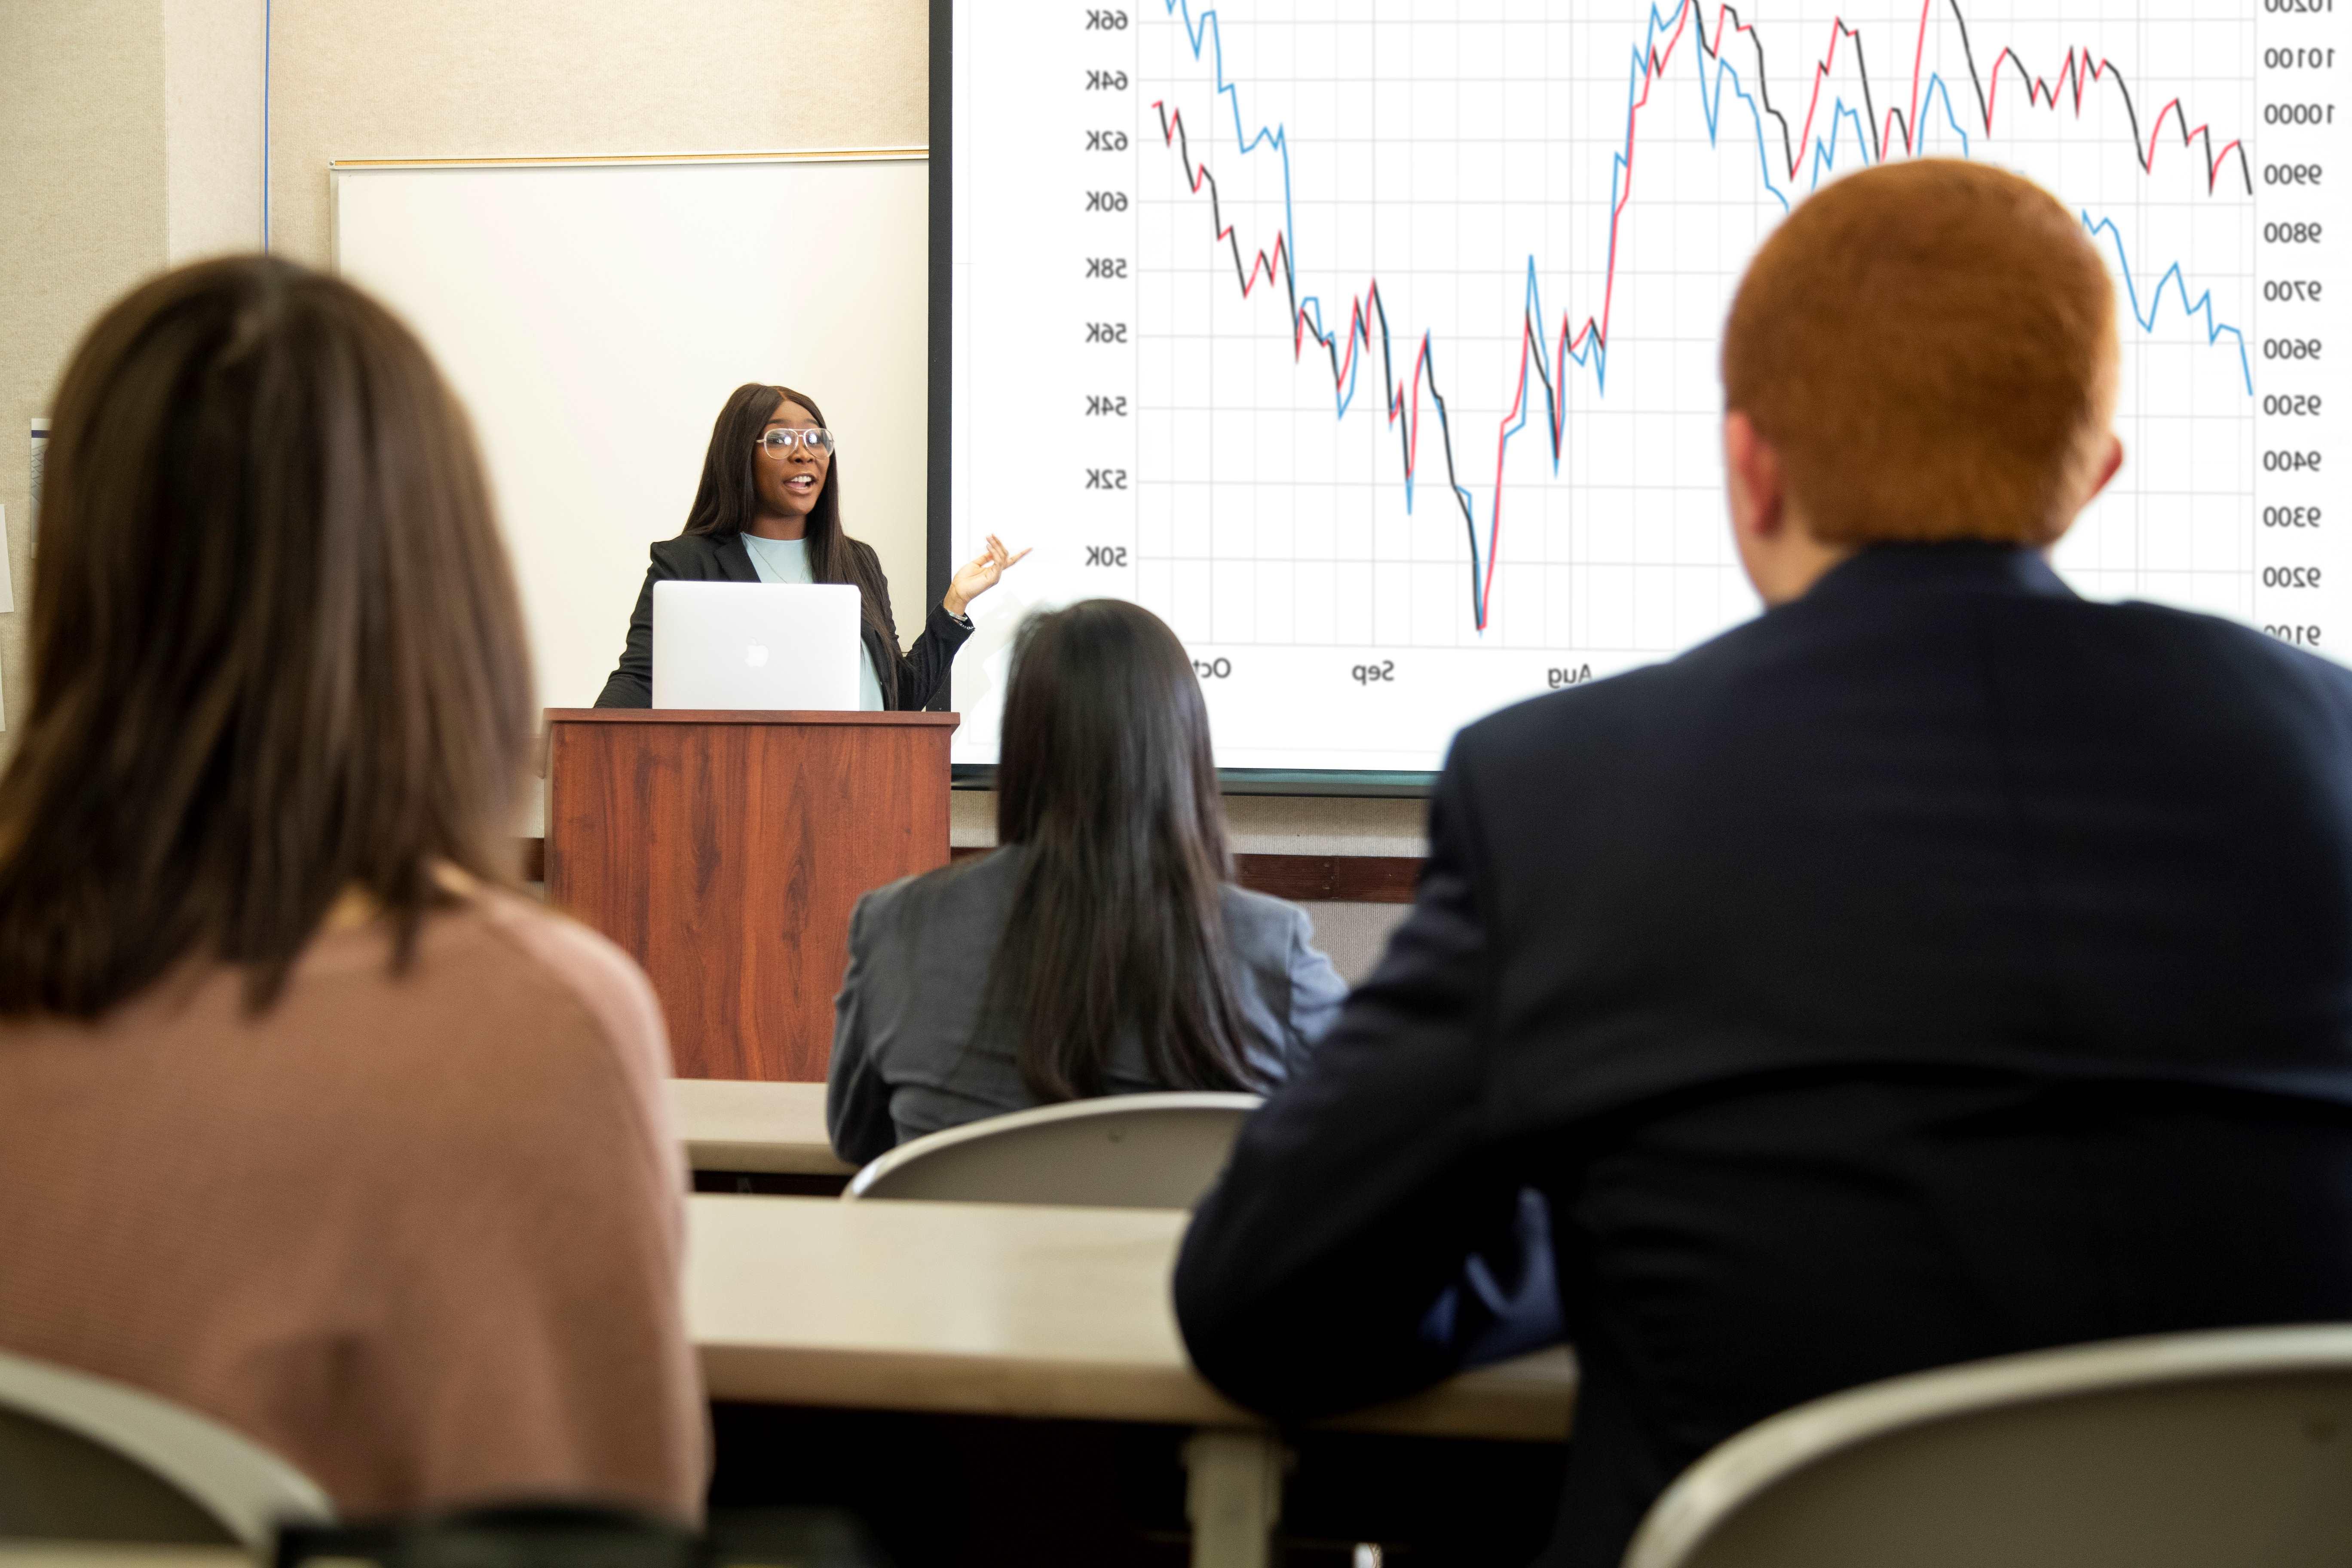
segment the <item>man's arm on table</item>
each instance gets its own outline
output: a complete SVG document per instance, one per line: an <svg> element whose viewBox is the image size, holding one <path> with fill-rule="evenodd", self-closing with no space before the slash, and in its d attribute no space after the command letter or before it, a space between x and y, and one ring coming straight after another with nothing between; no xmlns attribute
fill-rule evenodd
<svg viewBox="0 0 2352 1568"><path fill-rule="evenodd" d="M1359 990L1302 1071L1246 1123L1223 1180L1195 1213L1174 1278L1176 1306L1189 1350L1204 1376L1237 1401L1279 1416L1315 1416L1399 1396L1440 1380L1466 1364L1558 1337L1540 1203L1521 1203L1522 1174L1485 1136L1483 1109L1493 998L1491 940L1481 899L1485 850L1457 749L1431 804L1432 851L1413 908L1374 975Z"/></svg>

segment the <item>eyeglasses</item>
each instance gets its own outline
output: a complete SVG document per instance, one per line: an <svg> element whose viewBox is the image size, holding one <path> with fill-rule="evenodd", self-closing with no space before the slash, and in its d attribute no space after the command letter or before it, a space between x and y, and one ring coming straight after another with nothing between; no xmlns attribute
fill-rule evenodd
<svg viewBox="0 0 2352 1568"><path fill-rule="evenodd" d="M782 458L790 455L796 446L804 445L813 457L829 454L835 449L835 442L832 432L822 427L799 428L775 427L765 430L756 444L772 458Z"/></svg>

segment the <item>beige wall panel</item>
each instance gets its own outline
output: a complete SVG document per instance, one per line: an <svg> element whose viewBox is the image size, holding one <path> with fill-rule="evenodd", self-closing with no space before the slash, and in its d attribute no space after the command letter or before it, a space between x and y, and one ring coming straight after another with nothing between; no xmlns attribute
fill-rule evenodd
<svg viewBox="0 0 2352 1568"><path fill-rule="evenodd" d="M66 356L99 310L164 260L163 33L156 0L10 0L0 7L0 504L7 509L7 549L19 609L0 616L0 687L10 732L0 737L4 757L30 693L26 647L32 568L28 427L31 417L45 414Z"/></svg>
<svg viewBox="0 0 2352 1568"><path fill-rule="evenodd" d="M744 5L649 5L641 0L276 0L272 79L273 245L289 257L326 266L331 240L327 165L331 160L584 155L926 145L929 19L925 0L766 0Z"/></svg>
<svg viewBox="0 0 2352 1568"><path fill-rule="evenodd" d="M261 0L163 0L167 258L173 263L228 251L249 251L261 246L263 186L262 78L264 6Z"/></svg>

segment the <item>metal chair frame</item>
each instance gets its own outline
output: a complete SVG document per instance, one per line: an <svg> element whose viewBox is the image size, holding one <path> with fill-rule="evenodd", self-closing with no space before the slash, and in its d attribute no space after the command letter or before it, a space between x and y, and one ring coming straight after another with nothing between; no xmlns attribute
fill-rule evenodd
<svg viewBox="0 0 2352 1568"><path fill-rule="evenodd" d="M2098 1423L2097 1400L2109 1399L2116 1432L2129 1417L2135 1436L2152 1433L2150 1410L2124 1408L2132 1395L2179 1393L2253 1401L2308 1391L2310 1408L2293 1416L2305 1442L2342 1447L2340 1485L2316 1506L2352 1515L2352 1441L2339 1438L2352 1407L2352 1325L2314 1325L2150 1336L2004 1357L1876 1383L1806 1404L1759 1423L1717 1447L1686 1471L1654 1503L1623 1559L1622 1568L1713 1568L1737 1561L1783 1560L1778 1550L1753 1558L1754 1545L1736 1546L1725 1538L1759 1502L1790 1503L1826 1519L1843 1504L1833 1493L1809 1500L1797 1489L1851 1487L1861 1504L1862 1485L1837 1475L1838 1460L1862 1461L1907 1437L1948 1436L1966 1442L1968 1423L2004 1418ZM2063 1518L2060 1509L2049 1518L2053 1558L2084 1565L2123 1561L2081 1554L2081 1537L2099 1538L2095 1517ZM1946 1560L1931 1544L1886 1540L1873 1544L1879 1560L1890 1565ZM2006 1500L1987 1487L1979 1515L1999 1520ZM2213 1519L2214 1499L2204 1496L2181 1500ZM1823 1542L1814 1542L1825 1563L1850 1560ZM2168 1417L2190 1434L2197 1441L2185 1405ZM2082 1441L2071 1452L2086 1459L2098 1457L2099 1445ZM1896 1513L1901 1500L1880 1489L1877 1505ZM2073 1543L2061 1549L2054 1539L2062 1530ZM2273 1430L2288 1417L2273 1414ZM1955 1475L1956 1490L1970 1478Z"/></svg>
<svg viewBox="0 0 2352 1568"><path fill-rule="evenodd" d="M1234 1131L1263 1100L1248 1094L1203 1090L1111 1096L1045 1106L968 1123L909 1141L869 1163L854 1177L842 1195L847 1200L948 1196L936 1192L908 1193L892 1190L935 1176L946 1162L1002 1160L996 1173L1010 1181L990 1192L982 1181L968 1201L1066 1204L1079 1206L1190 1207L1214 1180L1216 1170L1209 1170L1185 1201L1142 1204L1087 1194L1083 1179L1072 1178L1076 1190L1058 1196L1012 1195L1052 1191L1063 1173L1047 1168L1048 1158L1086 1145L1097 1137L1111 1144L1176 1120L1223 1118ZM1176 1186L1192 1186L1190 1180L1177 1180Z"/></svg>
<svg viewBox="0 0 2352 1568"><path fill-rule="evenodd" d="M329 1522L335 1518L331 1502L318 1485L282 1458L215 1420L131 1385L42 1361L0 1352L0 1409L82 1440L118 1457L179 1493L236 1541L255 1551L268 1549L280 1522Z"/></svg>

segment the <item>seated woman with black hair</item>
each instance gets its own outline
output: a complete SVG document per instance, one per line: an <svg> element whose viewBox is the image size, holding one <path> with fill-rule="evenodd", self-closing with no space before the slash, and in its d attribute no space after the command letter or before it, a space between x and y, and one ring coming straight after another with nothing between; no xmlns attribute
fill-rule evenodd
<svg viewBox="0 0 2352 1568"><path fill-rule="evenodd" d="M910 650L900 650L886 578L874 548L843 531L836 442L814 398L787 387L747 383L731 394L714 423L695 498L680 536L651 544L651 560L618 664L596 700L597 707L649 707L652 701L654 584L663 580L854 584L861 594L861 707L869 710L919 710L945 690L954 656L974 630L966 609L1029 551L1012 553L992 534L982 552L960 567Z"/></svg>
<svg viewBox="0 0 2352 1568"><path fill-rule="evenodd" d="M1018 638L1003 713L998 781L998 851L867 894L853 916L850 962L840 996L828 1093L829 1134L840 1157L862 1163L918 1135L1043 1103L1127 1092L1181 1089L1266 1090L1283 1081L1335 1016L1346 989L1297 906L1234 887L1204 702L1191 660L1174 634L1151 613L1122 601L1091 600L1030 620Z"/></svg>

